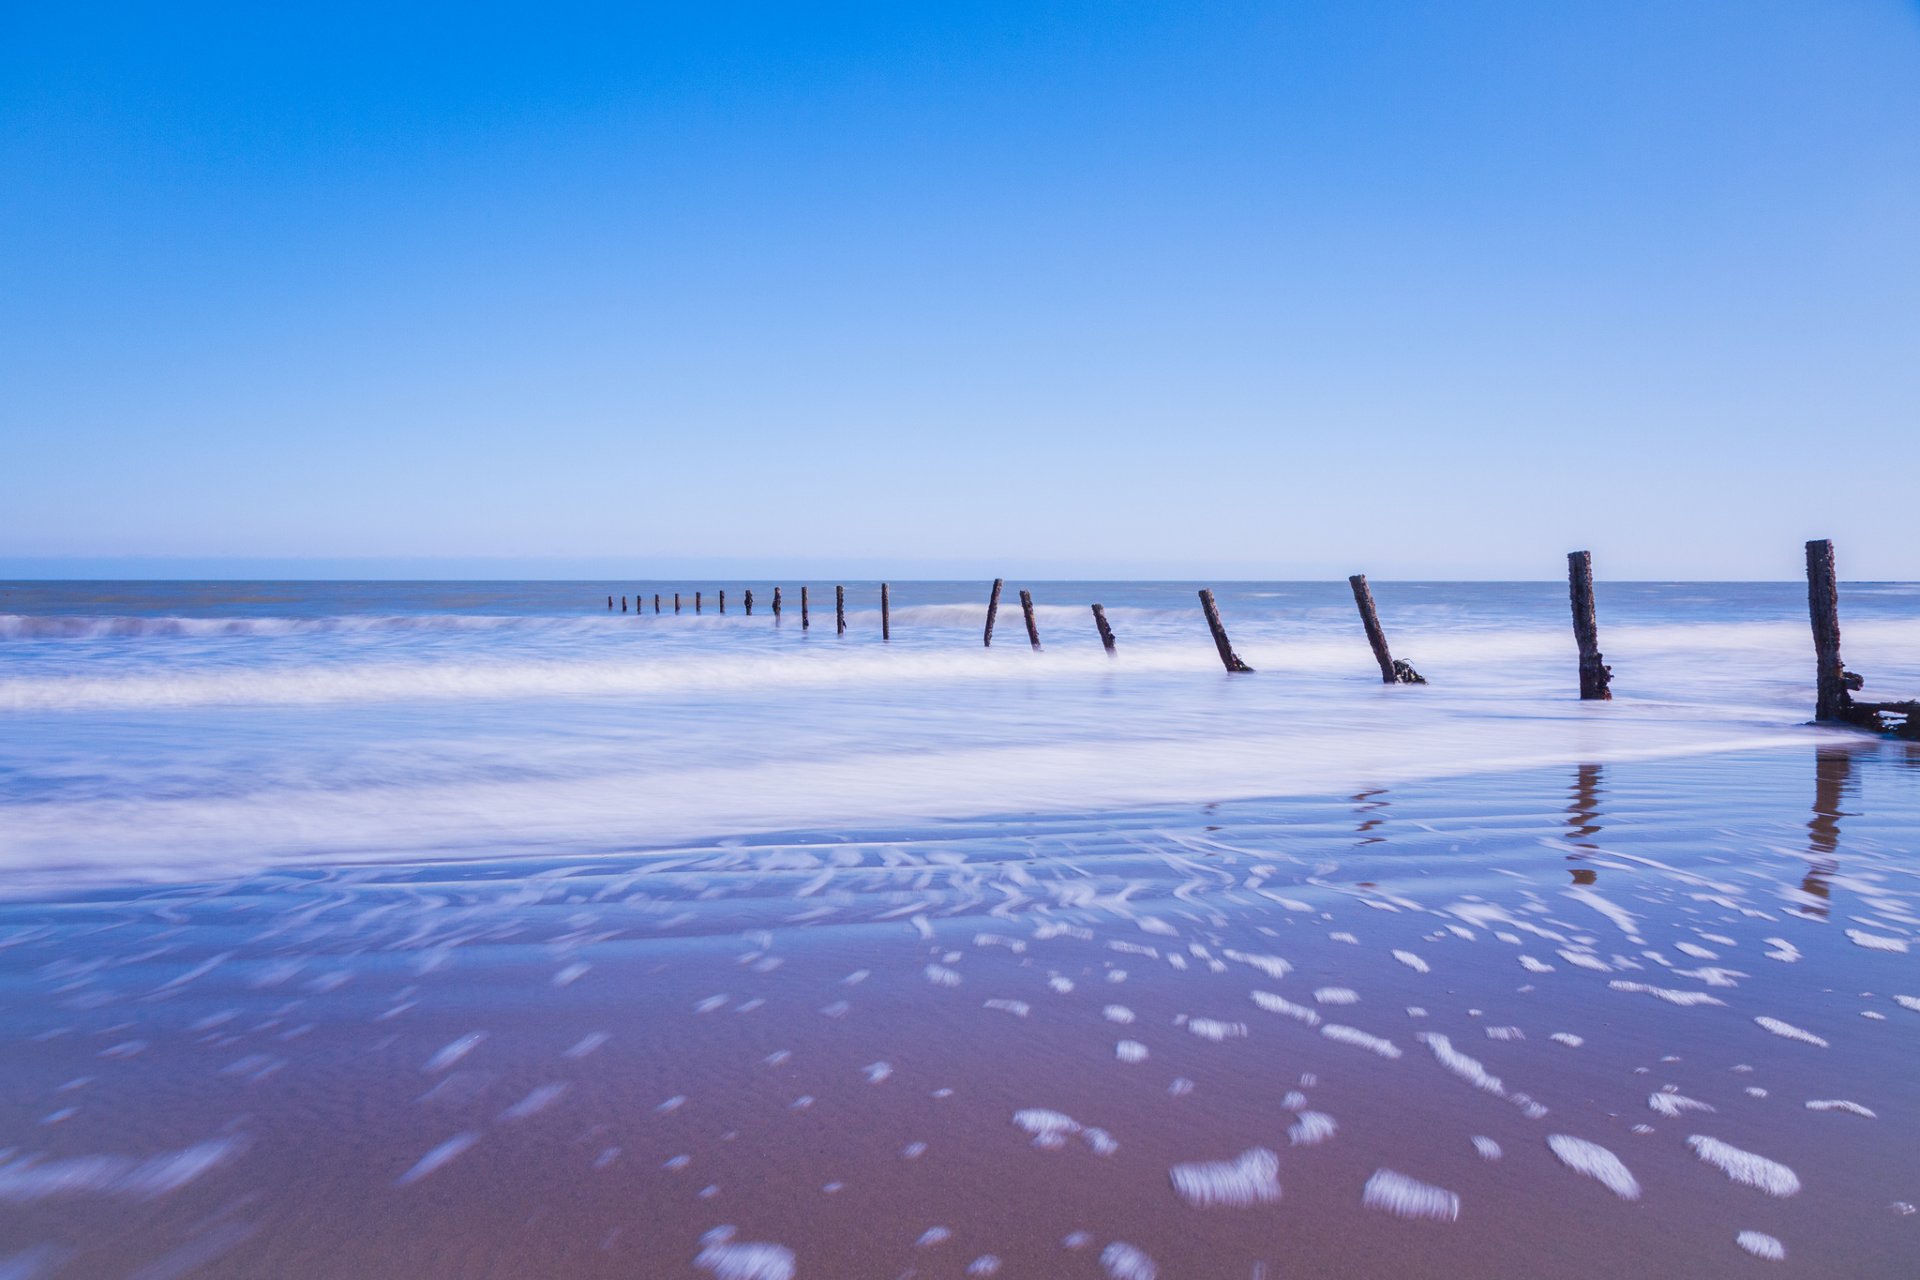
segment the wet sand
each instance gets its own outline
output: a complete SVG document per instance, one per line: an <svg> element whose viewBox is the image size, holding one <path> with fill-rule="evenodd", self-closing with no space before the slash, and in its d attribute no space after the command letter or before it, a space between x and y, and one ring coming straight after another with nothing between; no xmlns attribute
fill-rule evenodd
<svg viewBox="0 0 1920 1280"><path fill-rule="evenodd" d="M558 861L331 867L176 887L128 887L0 905L0 1276L1076 1277L1912 1275L1920 1263L1920 821L1920 754L1842 738L1830 747L1445 780L1341 797L746 840Z"/></svg>

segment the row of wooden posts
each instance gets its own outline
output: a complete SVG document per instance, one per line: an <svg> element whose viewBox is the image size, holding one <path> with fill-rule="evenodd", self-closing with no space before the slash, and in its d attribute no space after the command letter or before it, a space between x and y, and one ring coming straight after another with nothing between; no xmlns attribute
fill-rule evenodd
<svg viewBox="0 0 1920 1280"><path fill-rule="evenodd" d="M1851 695L1865 684L1861 676L1846 671L1840 657L1837 580L1831 541L1817 540L1806 542L1809 607L1817 658L1816 722L1848 725L1907 738L1920 738L1920 702L1864 702ZM1591 553L1579 550L1568 555L1570 605L1578 658L1579 697L1584 700L1609 700L1612 670L1599 650ZM1427 681L1406 661L1392 657L1366 576L1358 573L1348 579L1368 642L1386 684L1423 684ZM1198 590L1202 612L1226 671L1237 675L1254 671L1233 649L1211 589ZM1102 604L1093 603L1090 610L1101 642L1108 655L1117 655L1117 642ZM1031 649L1042 649L1031 593L1023 588L1018 594ZM1004 583L996 577L989 594L983 643L991 647ZM879 584L882 640L890 640L890 585ZM846 633L846 587L835 586L835 633ZM801 628L810 629L810 590L802 585L800 599ZM782 590L774 587L770 606L777 621L783 613ZM750 588L744 592L745 613L752 615L755 596ZM673 613L682 612L681 592L671 594ZM703 611L703 592L693 592L693 610ZM652 596L655 614L663 612L662 594ZM634 596L634 612L644 612L644 597ZM726 592L718 591L719 612L726 611ZM618 601L621 613L628 612L627 596ZM614 609L614 596L607 596L607 608Z"/></svg>

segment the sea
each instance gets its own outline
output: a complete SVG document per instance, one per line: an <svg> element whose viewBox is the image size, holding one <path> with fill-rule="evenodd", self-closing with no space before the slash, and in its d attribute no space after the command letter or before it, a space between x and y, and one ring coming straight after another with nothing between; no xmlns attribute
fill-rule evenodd
<svg viewBox="0 0 1920 1280"><path fill-rule="evenodd" d="M1814 658L1802 584L1599 582L1597 619L1614 698L1582 703L1564 584L1374 582L1388 642L1427 682L1383 684L1345 582L1008 582L986 645L988 582L888 582L851 582L649 582L17 582L0 584L0 1277L686 1277L693 1280L1014 1276L1131 1280L1321 1277L1912 1276L1920 1253L1920 744L1811 724ZM1920 694L1920 584L1844 583L1843 651L1872 698ZM1246 674L1225 671L1196 596L1209 585Z"/></svg>

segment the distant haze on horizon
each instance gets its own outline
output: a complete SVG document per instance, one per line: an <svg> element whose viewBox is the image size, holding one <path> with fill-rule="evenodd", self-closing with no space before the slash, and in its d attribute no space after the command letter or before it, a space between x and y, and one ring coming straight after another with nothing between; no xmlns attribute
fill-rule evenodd
<svg viewBox="0 0 1920 1280"><path fill-rule="evenodd" d="M12 5L0 19L0 577L978 577L1554 579L1577 547L1611 580L1785 579L1799 575L1805 538L1834 537L1845 580L1920 580L1913 516L1920 436L1920 5L1892 0L1511 3L579 6L332 5L321 11Z"/></svg>

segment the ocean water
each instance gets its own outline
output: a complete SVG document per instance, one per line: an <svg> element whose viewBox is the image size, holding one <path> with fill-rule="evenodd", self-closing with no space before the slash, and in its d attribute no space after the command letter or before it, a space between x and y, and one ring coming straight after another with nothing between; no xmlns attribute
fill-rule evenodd
<svg viewBox="0 0 1920 1280"><path fill-rule="evenodd" d="M847 635L824 610L743 613L744 584L680 584L683 614L607 615L604 584L11 584L0 598L0 1277L756 1277L1326 1277L1911 1276L1920 1253L1920 745L1810 726L1809 628L1794 584L1600 584L1600 625L1617 697L1581 705L1563 590L1556 584L1375 584L1389 638L1431 684L1382 687L1343 584L1220 584L1221 610L1252 675L1222 672L1189 584L1010 583L994 648L980 646L986 584L895 583L892 639L880 638L876 584L851 584ZM1846 656L1874 693L1920 692L1920 591L1858 584L1843 590ZM1023 584L1040 600L1041 652L1028 648L1016 599ZM1101 651L1086 606L1098 599L1116 627L1118 655Z"/></svg>
<svg viewBox="0 0 1920 1280"><path fill-rule="evenodd" d="M881 639L878 583L847 583L847 633L835 634L831 583L811 583L811 627L800 624L800 583L784 583L784 615L771 614L774 583L18 583L0 584L0 870L14 893L90 880L186 879L278 865L406 858L628 853L732 834L903 827L974 818L1341 793L1425 777L1763 748L1833 736L1810 726L1812 648L1800 584L1599 583L1601 645L1616 674L1611 704L1579 703L1565 589L1558 583L1375 583L1392 650L1430 678L1426 687L1382 686L1344 583L1213 583L1235 646L1257 673L1232 678L1221 670L1190 583L1009 582L991 650L981 644L988 583L894 582L890 639ZM1920 585L1851 583L1842 590L1846 659L1882 697L1920 693ZM1017 600L1022 586L1034 594L1042 651L1029 649ZM1087 606L1102 602L1119 640L1116 656L1103 653ZM646 598L644 613L609 612L607 595Z"/></svg>

